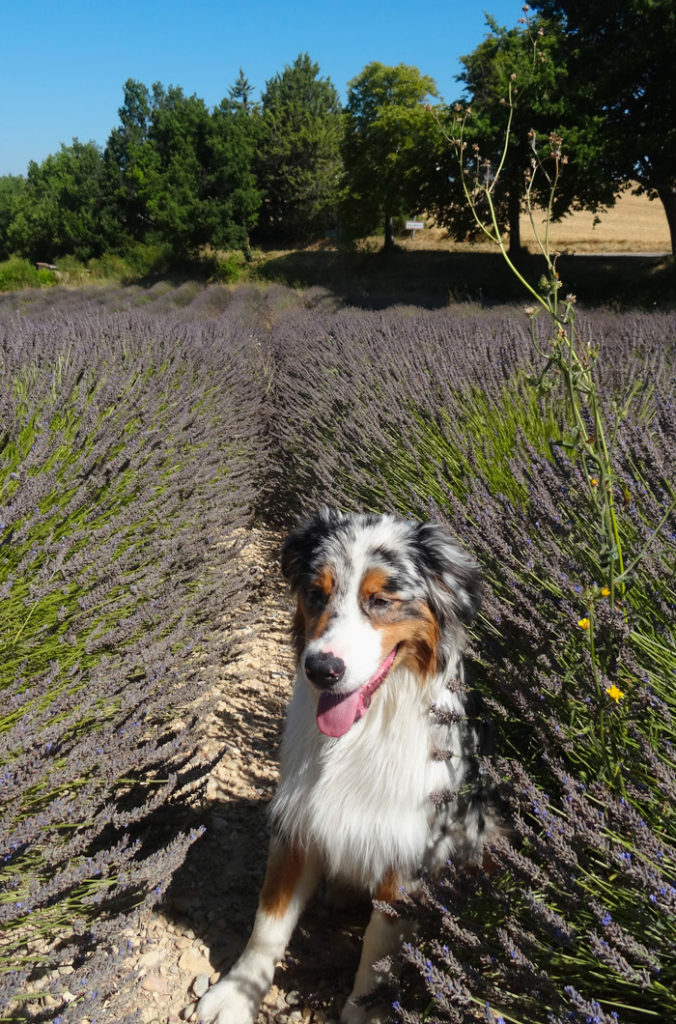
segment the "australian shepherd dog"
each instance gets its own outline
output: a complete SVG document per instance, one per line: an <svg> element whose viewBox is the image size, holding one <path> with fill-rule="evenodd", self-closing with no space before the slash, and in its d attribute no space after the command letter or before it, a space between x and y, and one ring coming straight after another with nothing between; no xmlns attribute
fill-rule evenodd
<svg viewBox="0 0 676 1024"><path fill-rule="evenodd" d="M297 601L293 632L297 656L297 675L283 735L280 782L271 806L272 835L267 868L251 938L237 963L199 1000L197 1020L222 1024L253 1024L302 909L322 877L363 889L377 901L365 933L359 967L341 1019L346 1024L382 1020L383 1009L361 1000L381 979L372 964L395 952L402 940L403 920L381 906L415 890L417 879L437 872L449 860L482 863L482 848L495 825L482 793L478 763L483 738L463 681L463 624L476 613L481 595L477 564L437 525L387 515L351 514L325 509L290 533L282 549L282 571Z"/></svg>

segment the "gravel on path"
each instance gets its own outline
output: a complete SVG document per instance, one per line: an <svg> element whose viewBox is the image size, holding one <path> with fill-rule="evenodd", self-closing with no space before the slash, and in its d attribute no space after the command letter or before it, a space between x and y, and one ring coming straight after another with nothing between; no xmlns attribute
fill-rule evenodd
<svg viewBox="0 0 676 1024"><path fill-rule="evenodd" d="M241 554L251 572L253 581L249 599L251 619L241 657L223 667L214 708L206 717L198 754L209 762L222 752L202 792L194 798L192 826L203 824L206 832L191 846L185 862L173 878L161 904L140 929L130 930L122 937L130 946L129 972L139 972L131 1006L124 1011L138 1010L145 1024L176 1024L193 1019L197 999L236 959L247 941L265 868L267 837L266 808L277 780L277 757L284 712L290 694L294 668L289 629L292 609L278 568L280 537L260 529L251 529ZM256 1024L333 1024L349 992L359 956L359 942L370 908L366 905L339 910L326 908L318 898L303 916Z"/></svg>

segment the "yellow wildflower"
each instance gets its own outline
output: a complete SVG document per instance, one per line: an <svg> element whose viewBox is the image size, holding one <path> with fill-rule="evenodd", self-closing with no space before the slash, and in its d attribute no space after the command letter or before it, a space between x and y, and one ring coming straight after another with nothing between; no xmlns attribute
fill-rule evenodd
<svg viewBox="0 0 676 1024"><path fill-rule="evenodd" d="M589 618L585 617L578 621L578 626L583 630L588 630L590 627L590 622Z"/></svg>
<svg viewBox="0 0 676 1024"><path fill-rule="evenodd" d="M601 590L601 596L606 597L610 596L610 589L606 586L604 586Z"/></svg>
<svg viewBox="0 0 676 1024"><path fill-rule="evenodd" d="M605 692L609 695L609 697L617 703L624 697L624 693L614 684L608 688L607 687Z"/></svg>
<svg viewBox="0 0 676 1024"><path fill-rule="evenodd" d="M596 477L592 477L590 481L590 482L593 487L597 487L599 483L598 479Z"/></svg>

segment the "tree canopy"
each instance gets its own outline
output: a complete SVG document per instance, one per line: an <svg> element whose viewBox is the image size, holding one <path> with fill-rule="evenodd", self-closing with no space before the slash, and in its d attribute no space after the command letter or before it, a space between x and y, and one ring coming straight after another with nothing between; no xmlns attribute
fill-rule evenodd
<svg viewBox="0 0 676 1024"><path fill-rule="evenodd" d="M438 101L435 81L415 67L371 62L349 83L344 111L335 87L306 52L267 81L259 101L242 67L220 104L211 109L197 95L187 96L179 86L126 81L118 119L103 149L76 139L39 163L31 162L25 176L0 176L0 259L15 254L46 262L70 253L84 260L107 251L124 254L142 243L159 244L181 258L211 249L248 248L250 239L303 244L340 225L348 235L362 237L380 229L389 249L403 218L427 213L458 238L471 237L473 224L461 186L463 178L450 140L459 114L466 125L465 172L490 176L501 166L492 195L513 255L520 249L519 216L523 208L525 174L535 156L546 160L551 138L560 138L567 163L557 185L552 214L608 206L623 189L633 187L663 202L676 254L676 78L672 70L676 41L676 9L673 0L534 0L516 27L504 28L488 16L486 36L475 50L461 58L463 96L448 106ZM547 181L541 176L533 189L535 201L547 199ZM511 124L506 152L505 133L510 112Z"/></svg>
<svg viewBox="0 0 676 1024"><path fill-rule="evenodd" d="M570 86L563 42L558 24L530 16L513 28L500 27L493 18L487 17L488 34L472 53L461 58L463 69L457 80L466 86L466 98L451 106L440 119L447 138L455 136L454 124L460 117L465 124L463 166L465 180L478 176L488 180L501 168L492 193L499 224L509 235L510 254L515 257L521 249L520 215L523 211L527 176L534 160L546 168L549 152L559 149L561 139L565 141L566 158L565 173L559 178L551 207L554 219L561 217L572 208L596 209L611 202L623 183L605 166L604 153L597 143L600 117L588 109ZM449 147L439 160L448 186L435 185L428 203L438 222L447 226L456 237L474 236L478 229L465 200L456 151ZM535 173L530 195L536 204L547 206L550 199L550 181L544 173Z"/></svg>
<svg viewBox="0 0 676 1024"><path fill-rule="evenodd" d="M385 249L394 246L394 217L420 211L426 181L433 173L434 155L438 147L428 100L438 95L434 80L414 67L405 65L389 66L373 61L350 83L345 113L345 134L343 150L346 190L343 211L344 218L358 234L366 234L378 224L384 225Z"/></svg>
<svg viewBox="0 0 676 1024"><path fill-rule="evenodd" d="M120 219L132 239L164 239L177 254L188 254L208 243L216 247L247 246L249 233L256 219L261 198L252 169L255 147L255 127L242 106L225 101L211 114L202 100L195 96L186 97L180 88L154 83L151 93L143 84L130 80L125 84L125 102L120 111L120 126L111 133L106 152L108 166L114 181Z"/></svg>
<svg viewBox="0 0 676 1024"><path fill-rule="evenodd" d="M304 241L322 234L335 220L340 185L341 167L340 147L342 131L341 107L338 93L330 79L319 77L319 67L306 52L267 82L261 101L262 114L259 153L257 163L259 182L264 194L260 226L267 236L290 241Z"/></svg>
<svg viewBox="0 0 676 1024"><path fill-rule="evenodd" d="M72 254L83 260L100 255L110 245L115 233L114 220L108 199L103 163L100 151L93 142L82 143L75 138L70 146L62 145L59 152L48 157L40 164L32 161L29 165L24 185L20 189L14 188L12 214L7 225L5 248L35 261L50 262L60 256Z"/></svg>
<svg viewBox="0 0 676 1024"><path fill-rule="evenodd" d="M594 144L603 157L603 173L618 186L637 181L640 190L662 201L671 233L672 251L676 255L676 77L674 73L674 54L676 50L676 7L671 0L567 0L533 0L532 6L559 25L565 49L565 56L572 99L578 109L583 106L597 117Z"/></svg>

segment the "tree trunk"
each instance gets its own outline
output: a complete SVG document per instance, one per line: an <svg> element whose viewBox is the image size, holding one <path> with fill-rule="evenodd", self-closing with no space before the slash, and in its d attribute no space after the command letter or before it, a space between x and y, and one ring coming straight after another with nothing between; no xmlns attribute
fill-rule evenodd
<svg viewBox="0 0 676 1024"><path fill-rule="evenodd" d="M386 212L385 217L385 231L384 250L392 250L395 246L394 236L393 219L392 215Z"/></svg>
<svg viewBox="0 0 676 1024"><path fill-rule="evenodd" d="M521 196L517 189L510 189L508 196L509 257L516 260L521 253L520 221L521 203Z"/></svg>
<svg viewBox="0 0 676 1024"><path fill-rule="evenodd" d="M659 197L663 205L668 223L670 234L672 256L676 256L676 184L673 184L657 188Z"/></svg>

